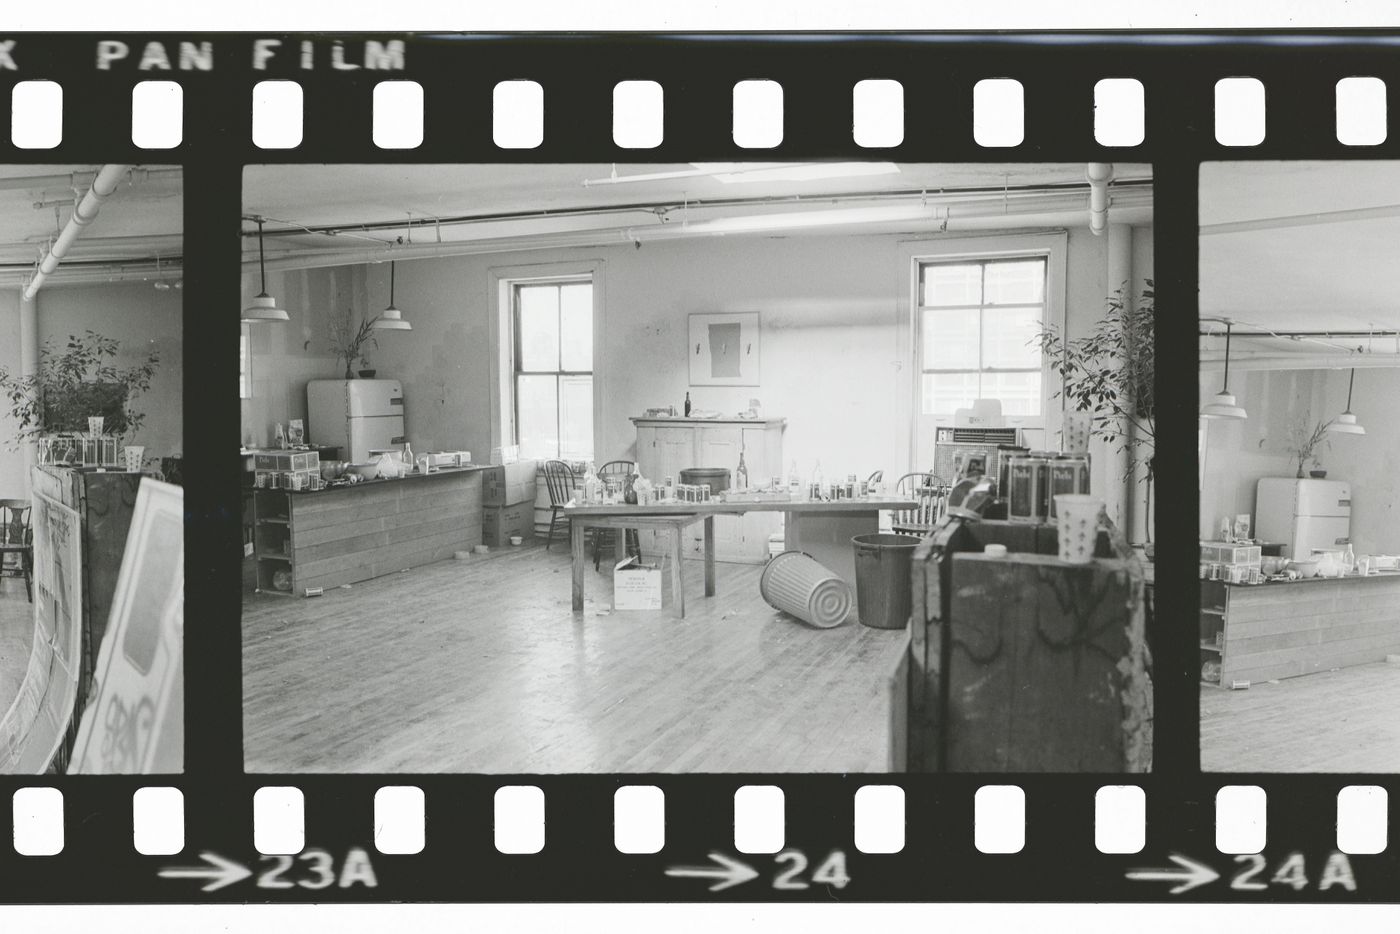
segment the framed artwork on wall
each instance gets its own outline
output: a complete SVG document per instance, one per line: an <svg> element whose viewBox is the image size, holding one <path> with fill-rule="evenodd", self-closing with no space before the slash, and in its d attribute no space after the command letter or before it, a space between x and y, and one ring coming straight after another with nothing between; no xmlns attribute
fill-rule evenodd
<svg viewBox="0 0 1400 934"><path fill-rule="evenodd" d="M758 386L760 375L760 324L758 311L741 313L692 313L688 320L688 338L689 378L691 386Z"/></svg>

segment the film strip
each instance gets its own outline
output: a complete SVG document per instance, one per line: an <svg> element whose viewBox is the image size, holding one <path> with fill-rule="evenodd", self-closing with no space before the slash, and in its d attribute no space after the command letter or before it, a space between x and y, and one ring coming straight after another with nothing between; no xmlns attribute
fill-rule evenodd
<svg viewBox="0 0 1400 934"><path fill-rule="evenodd" d="M1292 37L1285 45L1266 35L485 35L23 34L0 40L0 75L18 113L2 161L27 166L159 164L183 171L182 285L185 559L183 771L171 774L4 776L15 846L0 848L4 902L723 901L1054 901L1395 902L1400 868L1386 832L1398 783L1383 771L1350 774L1201 771L1198 542L1191 425L1198 354L1198 168L1207 161L1392 160L1400 150L1366 79L1390 88L1400 76L1391 35L1350 33ZM1150 166L1154 282L1166 314L1157 317L1157 489L1155 613L1145 626L1153 650L1151 771L967 771L541 774L537 772L258 770L245 763L247 670L239 544L244 478L228 452L241 423L233 386L239 326L233 318L253 220L288 227L248 201L253 167L613 165L622 175L634 164L873 162L920 164L1139 164ZM352 707L284 712L303 737L354 735L353 721L371 713ZM434 228L426 209L408 237Z"/></svg>

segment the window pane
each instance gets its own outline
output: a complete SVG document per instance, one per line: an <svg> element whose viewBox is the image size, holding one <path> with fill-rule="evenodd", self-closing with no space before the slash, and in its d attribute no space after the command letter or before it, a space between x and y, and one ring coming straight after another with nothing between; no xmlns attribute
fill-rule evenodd
<svg viewBox="0 0 1400 934"><path fill-rule="evenodd" d="M523 375L517 377L516 394L518 417L517 432L521 458L550 459L558 456L559 438L556 414L557 401L555 376L537 376Z"/></svg>
<svg viewBox="0 0 1400 934"><path fill-rule="evenodd" d="M976 305L981 303L981 264L948 264L944 265L928 265L923 267L924 278L922 304L926 306L941 305Z"/></svg>
<svg viewBox="0 0 1400 934"><path fill-rule="evenodd" d="M923 368L928 369L973 369L980 366L978 344L978 311L974 309L934 310L923 312L924 328Z"/></svg>
<svg viewBox="0 0 1400 934"><path fill-rule="evenodd" d="M567 460L593 460L593 381L591 376L560 376L560 457Z"/></svg>
<svg viewBox="0 0 1400 934"><path fill-rule="evenodd" d="M1041 312L1038 308L1025 309L988 309L983 314L983 366L991 368L1034 368L1040 366L1041 353L1034 341L1040 328Z"/></svg>
<svg viewBox="0 0 1400 934"><path fill-rule="evenodd" d="M925 373L923 377L923 415L952 415L956 409L969 407L978 396L978 373L932 374Z"/></svg>
<svg viewBox="0 0 1400 934"><path fill-rule="evenodd" d="M592 284L582 283L560 287L561 334L561 357L562 369L569 371L591 371L593 334L592 321Z"/></svg>
<svg viewBox="0 0 1400 934"><path fill-rule="evenodd" d="M1041 412L1041 373L1038 371L1030 373L984 373L982 377L982 394L984 398L997 398L1001 400L1003 414L1010 416L1039 416Z"/></svg>
<svg viewBox="0 0 1400 934"><path fill-rule="evenodd" d="M520 357L517 368L527 371L555 371L559 366L559 286L523 286L518 289Z"/></svg>
<svg viewBox="0 0 1400 934"><path fill-rule="evenodd" d="M1042 258L1026 261L989 263L986 267L985 302L990 304L1040 303L1044 298L1045 274L1045 262Z"/></svg>

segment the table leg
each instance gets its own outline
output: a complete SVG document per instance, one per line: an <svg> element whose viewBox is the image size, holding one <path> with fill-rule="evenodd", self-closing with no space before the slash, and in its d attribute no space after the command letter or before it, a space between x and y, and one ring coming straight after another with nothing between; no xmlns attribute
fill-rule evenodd
<svg viewBox="0 0 1400 934"><path fill-rule="evenodd" d="M584 551L586 527L584 523L570 518L570 534L572 557L572 609L574 613L582 613L584 604L584 581L585 559Z"/></svg>
<svg viewBox="0 0 1400 934"><path fill-rule="evenodd" d="M681 560L683 547L682 541L683 535L683 529L680 525L671 526L673 607L676 617L683 619L685 615L684 596L684 591Z"/></svg>
<svg viewBox="0 0 1400 934"><path fill-rule="evenodd" d="M712 597L716 594L715 570L714 516L706 516L703 521L704 525L704 556L705 596Z"/></svg>

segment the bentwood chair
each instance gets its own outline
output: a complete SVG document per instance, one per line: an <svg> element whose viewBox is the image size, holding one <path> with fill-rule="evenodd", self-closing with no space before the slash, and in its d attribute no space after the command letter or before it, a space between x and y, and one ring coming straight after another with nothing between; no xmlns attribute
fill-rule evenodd
<svg viewBox="0 0 1400 934"><path fill-rule="evenodd" d="M898 511L893 518L893 532L923 535L932 529L939 519L946 504L948 486L946 482L934 474L925 472L916 472L903 475L896 481L895 490L900 497L915 500L917 504L914 509Z"/></svg>
<svg viewBox="0 0 1400 934"><path fill-rule="evenodd" d="M871 487L875 484L883 481L884 471L881 469L872 472L867 479L867 487Z"/></svg>
<svg viewBox="0 0 1400 934"><path fill-rule="evenodd" d="M614 460L604 464L597 470L596 475L601 483L612 480L619 488L624 486L627 479L635 473L635 462L627 460ZM593 533L593 540L595 560L595 572L600 568L600 556L605 545L612 547L617 530L609 528L594 528ZM627 529L624 541L630 552L638 543L637 532L633 529Z"/></svg>
<svg viewBox="0 0 1400 934"><path fill-rule="evenodd" d="M574 494L574 473L567 463L557 460L551 460L544 463L543 470L550 499L551 511L550 527L546 540L546 552L554 539L556 524L560 511L570 500ZM567 542L569 530L567 519L564 529Z"/></svg>
<svg viewBox="0 0 1400 934"><path fill-rule="evenodd" d="M23 577L29 602L33 603L32 588L33 558L33 535L31 525L31 511L29 501L20 499L0 499L0 576Z"/></svg>

